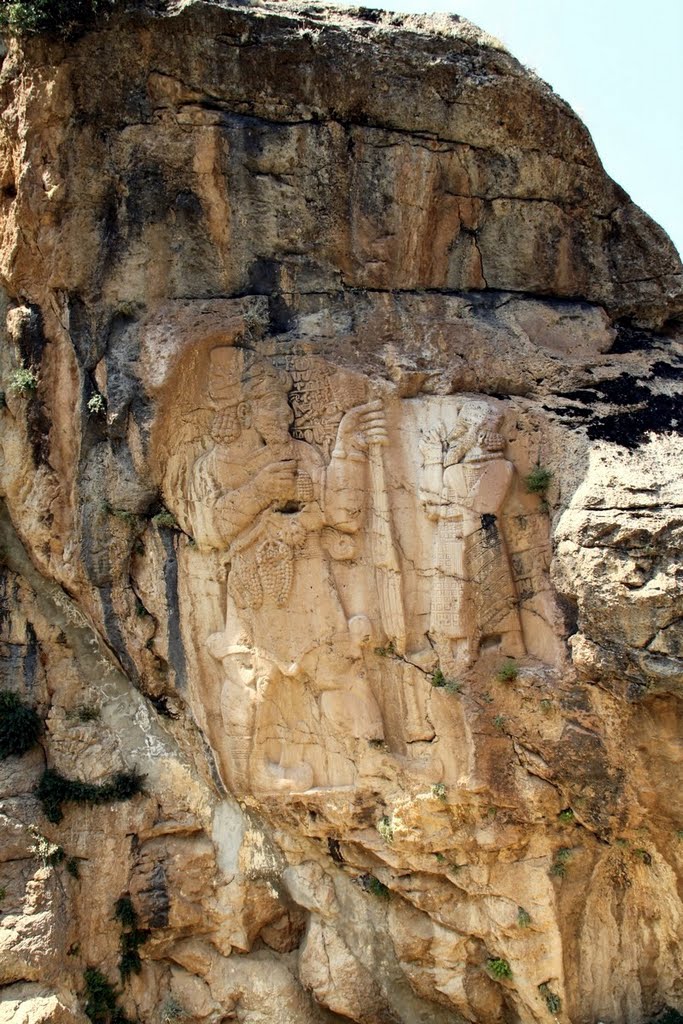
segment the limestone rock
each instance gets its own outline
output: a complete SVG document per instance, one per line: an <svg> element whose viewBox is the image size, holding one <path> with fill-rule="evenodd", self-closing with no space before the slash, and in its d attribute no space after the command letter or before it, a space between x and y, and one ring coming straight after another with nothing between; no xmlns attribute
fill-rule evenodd
<svg viewBox="0 0 683 1024"><path fill-rule="evenodd" d="M43 730L32 750L0 760L0 1020L83 1024L93 976L108 1007L146 1024L239 1020L249 1024L447 1024L650 1023L667 1007L683 1012L680 774L681 684L681 265L669 240L603 171L586 130L566 104L492 39L459 17L427 19L293 2L197 2L130 5L76 37L9 39L0 74L0 269L5 329L1 348L0 683L38 713Z"/></svg>

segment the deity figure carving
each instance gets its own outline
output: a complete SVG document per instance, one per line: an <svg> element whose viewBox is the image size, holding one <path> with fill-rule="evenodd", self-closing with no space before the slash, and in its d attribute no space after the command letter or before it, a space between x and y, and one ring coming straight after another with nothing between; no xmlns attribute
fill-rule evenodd
<svg viewBox="0 0 683 1024"><path fill-rule="evenodd" d="M331 560L354 557L354 535L361 528L365 514L369 452L386 443L386 430L381 401L369 402L351 409L342 416L328 465L316 447L290 435L293 413L287 397L292 385L290 374L238 347L217 347L210 354L208 393L213 403L212 446L195 460L189 481L189 521L199 550L220 552L227 566L225 630L208 637L209 652L225 667L221 706L226 733L231 737L228 770L233 791L240 793L257 787L301 790L331 782L284 741L276 721L287 701L287 683L305 689L321 721L338 734L367 740L383 738L382 718L364 672L361 647L371 633L369 618L360 614L347 619L331 572ZM298 732L315 730L315 725L293 712Z"/></svg>
<svg viewBox="0 0 683 1024"><path fill-rule="evenodd" d="M434 553L434 575L432 583L429 635L444 673L454 675L471 666L484 646L495 645L501 654L513 657L524 656L525 648L514 581L504 535L501 527L500 514L513 481L514 467L504 456L505 442L499 431L502 415L486 401L465 401L453 426L441 424L424 435L420 445L423 461L420 479L420 499L428 518L435 523Z"/></svg>

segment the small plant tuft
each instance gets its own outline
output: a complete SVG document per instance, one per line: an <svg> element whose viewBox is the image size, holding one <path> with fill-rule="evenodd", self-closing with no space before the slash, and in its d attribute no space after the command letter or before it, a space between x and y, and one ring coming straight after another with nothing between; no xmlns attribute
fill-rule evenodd
<svg viewBox="0 0 683 1024"><path fill-rule="evenodd" d="M649 866L652 864L652 856L646 849L638 848L633 851L635 856L636 856L645 864Z"/></svg>
<svg viewBox="0 0 683 1024"><path fill-rule="evenodd" d="M42 862L43 867L53 867L59 865L64 860L65 856L64 850L60 845L53 843L33 826L29 826L29 831L34 840L34 844L30 848L30 852Z"/></svg>
<svg viewBox="0 0 683 1024"><path fill-rule="evenodd" d="M21 368L16 370L10 375L7 390L13 393L24 395L28 395L34 392L38 385L38 378L32 368ZM2 16L0 13L0 28L2 24Z"/></svg>
<svg viewBox="0 0 683 1024"><path fill-rule="evenodd" d="M93 968L87 968L84 973L85 991L85 1013L93 1024L132 1024L118 1005L117 993L114 987L100 970Z"/></svg>
<svg viewBox="0 0 683 1024"><path fill-rule="evenodd" d="M390 889L375 876L370 874L361 876L360 883L365 890L380 899L385 900L389 900L391 895Z"/></svg>
<svg viewBox="0 0 683 1024"><path fill-rule="evenodd" d="M173 514L168 510L164 508L153 516L151 520L152 523L159 528L179 529L179 526Z"/></svg>
<svg viewBox="0 0 683 1024"><path fill-rule="evenodd" d="M42 775L35 792L42 805L44 814L51 823L58 824L63 818L62 804L71 802L88 805L97 805L125 801L144 792L143 787L144 776L136 770L117 772L108 781L101 783L88 783L67 778L54 769L47 769Z"/></svg>
<svg viewBox="0 0 683 1024"><path fill-rule="evenodd" d="M491 975L497 979L508 979L512 977L512 970L508 961L502 958L490 958L487 962L487 969Z"/></svg>
<svg viewBox="0 0 683 1024"><path fill-rule="evenodd" d="M105 400L102 394L96 393L87 401L87 408L90 414L98 416L105 414L106 405Z"/></svg>
<svg viewBox="0 0 683 1024"><path fill-rule="evenodd" d="M138 915L128 894L118 898L114 905L114 916L121 925L119 970L124 984L131 974L140 972L142 967L142 961L138 950L149 938L150 933L148 929L139 929L138 924Z"/></svg>
<svg viewBox="0 0 683 1024"><path fill-rule="evenodd" d="M124 509L115 508L105 501L102 507L104 512L123 522L132 527L136 526L138 518L136 514Z"/></svg>
<svg viewBox="0 0 683 1024"><path fill-rule="evenodd" d="M114 917L123 927L130 928L136 928L138 917L133 905L132 901L129 896L125 895L117 899L114 905Z"/></svg>
<svg viewBox="0 0 683 1024"><path fill-rule="evenodd" d="M574 811L570 808L566 808L559 812L558 817L559 821L563 823L572 823L574 820Z"/></svg>
<svg viewBox="0 0 683 1024"><path fill-rule="evenodd" d="M505 716L500 714L494 717L493 722L496 729L503 731L505 726L506 720Z"/></svg>
<svg viewBox="0 0 683 1024"><path fill-rule="evenodd" d="M189 1015L181 1003L170 995L164 1002L161 1008L160 1017L161 1024L176 1024L176 1022L184 1021L189 1019Z"/></svg>
<svg viewBox="0 0 683 1024"><path fill-rule="evenodd" d="M458 680L447 678L441 669L437 667L429 678L432 686L438 689L444 689L444 691L452 695L461 693L462 689L462 683Z"/></svg>
<svg viewBox="0 0 683 1024"><path fill-rule="evenodd" d="M87 723L99 720L101 716L101 712L99 706L92 704L87 704L84 703L77 705L72 714L80 723Z"/></svg>
<svg viewBox="0 0 683 1024"><path fill-rule="evenodd" d="M374 648L374 653L381 657L396 657L397 653L394 641L390 639L386 646L379 646Z"/></svg>
<svg viewBox="0 0 683 1024"><path fill-rule="evenodd" d="M551 471L539 464L537 464L525 478L525 485L528 493L537 494L544 498L550 485L553 475Z"/></svg>
<svg viewBox="0 0 683 1024"><path fill-rule="evenodd" d="M116 0L4 0L0 6L0 27L18 35L31 34L56 33L66 36L73 35L76 30L86 28L97 14L111 10Z"/></svg>
<svg viewBox="0 0 683 1024"><path fill-rule="evenodd" d="M498 680L502 682L510 682L516 680L519 674L519 669L514 659L508 658L502 664L497 674Z"/></svg>
<svg viewBox="0 0 683 1024"><path fill-rule="evenodd" d="M556 1014L560 1012L562 1007L562 999L550 989L548 983L543 983L538 986L539 992L545 1001L548 1009L551 1013Z"/></svg>
<svg viewBox="0 0 683 1024"><path fill-rule="evenodd" d="M377 831L386 843L392 843L394 836L394 828L392 820L390 816L384 814L377 824Z"/></svg>
<svg viewBox="0 0 683 1024"><path fill-rule="evenodd" d="M531 917L527 910L520 906L518 908L517 919L517 923L518 927L523 928L528 927L531 923Z"/></svg>
<svg viewBox="0 0 683 1024"><path fill-rule="evenodd" d="M550 714L553 708L553 704L552 700L545 698L540 701L540 708L543 714L546 715Z"/></svg>
<svg viewBox="0 0 683 1024"><path fill-rule="evenodd" d="M67 858L66 863L66 869L70 876L77 880L80 878L80 872L78 859L72 856Z"/></svg>
<svg viewBox="0 0 683 1024"><path fill-rule="evenodd" d="M42 722L35 709L24 702L16 693L8 691L0 691L0 761L10 756L22 756L36 744L42 732Z"/></svg>
<svg viewBox="0 0 683 1024"><path fill-rule="evenodd" d="M550 876L562 878L566 876L567 870L567 865L572 855L572 849L563 847L556 852L550 868Z"/></svg>
<svg viewBox="0 0 683 1024"><path fill-rule="evenodd" d="M435 798L441 801L447 801L447 789L444 783L439 782L432 785L431 788L431 795Z"/></svg>

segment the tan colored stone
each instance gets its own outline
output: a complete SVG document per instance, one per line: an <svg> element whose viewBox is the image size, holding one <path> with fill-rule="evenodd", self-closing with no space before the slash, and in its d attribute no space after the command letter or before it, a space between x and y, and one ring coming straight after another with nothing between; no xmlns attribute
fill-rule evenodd
<svg viewBox="0 0 683 1024"><path fill-rule="evenodd" d="M1 683L36 708L46 727L33 751L0 762L2 1017L82 1024L86 967L102 969L130 1019L167 1024L181 1013L204 1023L328 1024L332 1020L497 1024L500 1020L580 1022L653 1020L665 1004L680 1009L680 586L679 262L668 240L604 173L583 125L548 88L469 22L265 2L190 3L118 13L77 38L10 40L1 70L0 261L7 332L0 356ZM34 792L45 766L92 785L134 768L144 775L144 794L96 806L65 800L61 822L48 822ZM135 941L113 910L127 896L138 914L140 971L119 985L122 943ZM36 389L14 390L11 375L22 366L36 374ZM534 469L551 473L537 494L528 485Z"/></svg>

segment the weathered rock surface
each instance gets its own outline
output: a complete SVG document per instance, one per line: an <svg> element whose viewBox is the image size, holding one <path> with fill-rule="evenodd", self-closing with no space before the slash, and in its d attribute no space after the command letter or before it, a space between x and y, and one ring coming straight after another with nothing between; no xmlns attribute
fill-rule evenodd
<svg viewBox="0 0 683 1024"><path fill-rule="evenodd" d="M669 240L604 173L584 126L551 90L470 23L296 3L192 3L119 15L76 40L10 40L1 70L0 275L3 288L0 629L2 689L19 693L45 720L40 745L0 763L0 1021L85 1023L88 968L101 970L126 1014L142 1022L486 1024L638 1024L683 1009L680 762L682 651L681 620L681 265ZM145 793L101 802L63 798L58 822L35 794L46 767L68 779L107 786L117 772L143 772Z"/></svg>

